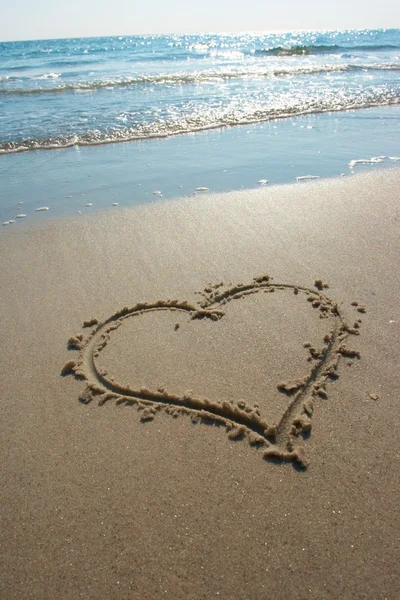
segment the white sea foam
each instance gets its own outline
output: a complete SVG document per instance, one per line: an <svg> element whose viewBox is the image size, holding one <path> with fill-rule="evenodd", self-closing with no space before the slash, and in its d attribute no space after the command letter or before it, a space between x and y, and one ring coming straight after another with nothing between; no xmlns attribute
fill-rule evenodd
<svg viewBox="0 0 400 600"><path fill-rule="evenodd" d="M296 177L297 182L298 181L305 180L319 179L321 177L317 175L306 175L304 176L300 176Z"/></svg>
<svg viewBox="0 0 400 600"><path fill-rule="evenodd" d="M41 212L50 210L49 209L49 207L45 206L41 206L43 207L36 208L36 212Z"/></svg>
<svg viewBox="0 0 400 600"><path fill-rule="evenodd" d="M394 161L400 161L400 157L390 156L378 156L376 157L372 157L368 159L361 159L353 160L348 163L349 165L350 170L354 170L355 167L359 164L379 164L387 160Z"/></svg>
<svg viewBox="0 0 400 600"><path fill-rule="evenodd" d="M352 171L354 169L356 165L361 164L373 164L382 163L384 159L376 157L373 157L369 159L361 159L353 160L349 162L349 167Z"/></svg>
<svg viewBox="0 0 400 600"><path fill-rule="evenodd" d="M33 77L32 79L38 79L36 80L47 79L56 79L60 77L61 75L61 73L48 73Z"/></svg>

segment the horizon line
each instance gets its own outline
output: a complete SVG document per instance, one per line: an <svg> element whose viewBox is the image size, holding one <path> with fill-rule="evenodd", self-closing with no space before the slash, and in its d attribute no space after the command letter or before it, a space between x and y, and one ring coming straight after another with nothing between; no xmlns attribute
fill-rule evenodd
<svg viewBox="0 0 400 600"><path fill-rule="evenodd" d="M365 27L359 28L326 28L318 29L312 28L290 29L275 29L268 30L264 29L256 30L218 31L179 32L147 33L115 34L100 35L55 37L24 38L18 39L0 40L0 44L24 42L35 42L83 39L116 38L133 37L158 37L163 36L168 37L176 35L179 36L187 35L185 36L218 35L229 35L252 34L256 35L265 34L272 34L294 32L292 33L313 32L333 32L366 31L382 31L399 30L400 28L394 27L379 27L375 28Z"/></svg>

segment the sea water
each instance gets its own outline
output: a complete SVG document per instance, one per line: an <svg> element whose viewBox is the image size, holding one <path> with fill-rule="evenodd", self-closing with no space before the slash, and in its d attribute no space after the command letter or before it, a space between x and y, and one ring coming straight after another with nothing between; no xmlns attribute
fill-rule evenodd
<svg viewBox="0 0 400 600"><path fill-rule="evenodd" d="M199 186L214 191L252 187L267 179L270 184L296 181L296 177L350 175L356 170L395 163L400 151L400 30L361 30L353 31L134 36L0 43L0 220L14 220L17 204L23 201L23 213L35 213L37 208L48 205L54 215L155 200L162 196L196 195ZM376 160L349 170L352 159Z"/></svg>

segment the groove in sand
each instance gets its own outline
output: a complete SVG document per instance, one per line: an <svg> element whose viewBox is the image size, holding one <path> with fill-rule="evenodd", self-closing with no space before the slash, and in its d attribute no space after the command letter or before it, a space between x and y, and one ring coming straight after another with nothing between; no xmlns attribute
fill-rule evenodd
<svg viewBox="0 0 400 600"><path fill-rule="evenodd" d="M79 399L86 404L97 397L100 405L111 399L120 403L135 403L142 412L141 421L151 421L158 410L163 409L174 416L184 412L194 419L206 420L225 425L230 439L248 438L250 444L265 447L264 458L295 462L304 468L308 465L304 442L311 429L311 422L315 401L327 397L326 384L338 377L338 367L341 356L359 357L358 352L346 348L345 341L349 335L359 335L359 320L352 328L347 324L337 304L322 292L328 286L320 280L315 280L315 288L298 286L290 284L273 283L267 274L255 278L251 283L223 288L223 282L205 287L200 304L192 304L186 301L171 300L137 304L131 308L125 307L101 323L94 317L84 322L84 327L93 327L86 340L81 333L69 339L69 348L79 351L77 359L68 361L61 373L73 373L77 379L86 380L86 389ZM110 379L96 366L96 359L107 345L114 330L118 329L126 319L154 311L181 311L190 315L190 319L206 319L216 321L224 317L230 301L260 292L267 293L272 292L302 294L319 313L319 318L332 318L334 324L325 336L322 349L318 350L309 344L303 344L308 348L312 365L308 373L298 380L278 383L276 388L290 397L290 401L278 423L269 423L261 416L260 411L241 402L210 400L187 393L182 395L170 393L163 388L153 390L145 387L134 389Z"/></svg>

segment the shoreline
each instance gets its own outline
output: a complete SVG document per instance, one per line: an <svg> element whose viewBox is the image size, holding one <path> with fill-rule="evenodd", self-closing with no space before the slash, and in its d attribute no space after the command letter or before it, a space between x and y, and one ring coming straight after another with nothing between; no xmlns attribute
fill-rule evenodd
<svg viewBox="0 0 400 600"><path fill-rule="evenodd" d="M398 267L400 214L397 197L400 171L395 168L347 177L203 195L141 205L114 212L60 218L22 228L1 236L3 354L0 375L3 385L1 420L2 558L5 569L0 582L0 596L10 598L133 598L137 599L218 597L321 599L362 597L395 600L399 588L397 450L400 328ZM321 382L306 415L299 420L299 440L307 455L308 469L296 470L292 462L264 460L263 450L235 425L235 414L270 424L283 416L294 396L279 389L279 384L298 381L324 358L324 340L330 333L334 316L322 307L337 306L348 327L358 332L344 339L339 363L325 382ZM174 406L154 410L147 391L196 398L230 404L232 427L200 417L189 403L185 412ZM88 397L93 359L103 380L143 393L145 406L118 398ZM72 360L77 366L82 351L83 377L62 376L62 368ZM192 319L192 308L225 312L216 319Z"/></svg>
<svg viewBox="0 0 400 600"><path fill-rule="evenodd" d="M73 148L80 150L84 148L136 142L142 142L165 139L210 132L217 130L228 130L231 128L255 126L282 121L328 114L333 115L341 113L360 111L367 111L375 109L384 109L390 107L398 107L399 101L389 101L385 103L371 104L367 106L359 106L344 109L342 108L336 110L332 108L322 110L320 109L310 110L303 112L290 112L281 114L274 117L270 116L260 120L256 119L235 123L229 123L213 124L193 129L173 132L160 133L144 136L139 135L122 139L110 139L104 138L103 140L87 142L81 140L78 144L73 141L74 136L64 145L50 145L24 146L26 144L33 143L29 140L22 140L18 142L4 142L4 144L14 144L18 143L22 145L8 149L0 148L0 156L5 156L18 154L28 152L60 150L65 150ZM44 144L46 140L34 140L37 142Z"/></svg>
<svg viewBox="0 0 400 600"><path fill-rule="evenodd" d="M22 220L14 220L0 229L3 233L28 231L32 228L46 228L47 226L65 223L72 223L98 217L126 214L139 210L160 205L167 207L176 203L193 203L194 198L200 200L207 198L220 198L224 196L231 197L238 195L252 195L261 197L264 191L277 191L279 195L280 190L291 187L296 194L296 188L321 184L338 184L346 178L357 179L367 177L384 177L385 173L390 178L393 174L400 173L400 157L394 157L392 163L388 163L384 160L391 158L386 157L371 157L385 159L381 162L371 162L367 159L360 161L362 169L353 170L348 174L337 175L329 177L311 176L301 176L290 182L259 184L255 187L214 191L205 188L200 191L195 191L186 195L178 195L171 197L166 197L157 194L155 199L134 205L110 205L94 210L88 207L86 211L82 210L75 213L55 214L49 209L42 212L41 208L28 216L35 218L31 222L26 214Z"/></svg>
<svg viewBox="0 0 400 600"><path fill-rule="evenodd" d="M295 182L297 177L312 175L324 179L351 173L349 165L352 161L383 156L398 156L396 129L399 122L400 107L393 106L381 108L332 114L314 115L192 135L98 147L75 148L45 152L40 151L0 157L0 173L4 182L0 194L0 223L16 219L19 209L32 221L47 220L51 212L57 216L99 211L156 202L159 198L172 199L178 196L198 197L203 193L197 188L206 188L213 193L235 190L255 189L267 181L265 187ZM355 173L386 166L382 163L373 165L356 165ZM368 135L360 138L360 127L364 131L368 125ZM36 214L36 208L48 207L49 211Z"/></svg>

